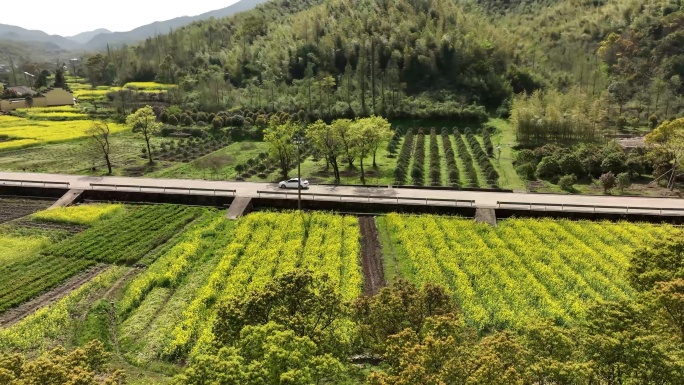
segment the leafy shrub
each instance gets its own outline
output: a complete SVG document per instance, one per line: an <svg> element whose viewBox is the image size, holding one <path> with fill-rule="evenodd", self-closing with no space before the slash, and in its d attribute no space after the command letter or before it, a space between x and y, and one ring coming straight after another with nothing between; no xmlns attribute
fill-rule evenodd
<svg viewBox="0 0 684 385"><path fill-rule="evenodd" d="M658 116L654 114L652 114L648 119L649 123L649 127L652 129L654 129L658 126L659 120Z"/></svg>
<svg viewBox="0 0 684 385"><path fill-rule="evenodd" d="M554 157L547 156L549 157L544 157L538 165L536 170L536 174L537 178L544 180L549 180L554 181L558 179L562 171L560 166Z"/></svg>
<svg viewBox="0 0 684 385"><path fill-rule="evenodd" d="M186 115L183 120L183 125L187 127L192 126L194 123L193 119L188 115Z"/></svg>
<svg viewBox="0 0 684 385"><path fill-rule="evenodd" d="M605 173L610 172L616 173L620 173L624 172L628 170L626 163L627 159L623 152L613 152L606 155L601 164L602 171Z"/></svg>
<svg viewBox="0 0 684 385"><path fill-rule="evenodd" d="M222 128L223 126L223 121L220 117L216 116L212 121L212 127L216 130L218 130Z"/></svg>
<svg viewBox="0 0 684 385"><path fill-rule="evenodd" d="M524 163L526 164L521 164L516 166L515 169L518 175L522 178L529 181L537 179L536 178L536 168L534 164L530 163Z"/></svg>
<svg viewBox="0 0 684 385"><path fill-rule="evenodd" d="M612 189L616 187L616 179L615 175L611 172L610 172L602 174L599 179L600 183L603 188L605 193L609 193Z"/></svg>
<svg viewBox="0 0 684 385"><path fill-rule="evenodd" d="M566 175L560 178L559 182L558 183L559 186L562 190L570 192L574 191L574 186L577 182L577 177L573 174L569 175Z"/></svg>
<svg viewBox="0 0 684 385"><path fill-rule="evenodd" d="M616 187L620 189L622 193L624 190L629 188L632 184L630 175L628 172L624 172L617 175L616 182Z"/></svg>
<svg viewBox="0 0 684 385"><path fill-rule="evenodd" d="M582 175L583 171L583 166L580 160L577 155L570 153L572 154L566 154L560 157L558 161L558 165L559 165L562 173L566 175Z"/></svg>

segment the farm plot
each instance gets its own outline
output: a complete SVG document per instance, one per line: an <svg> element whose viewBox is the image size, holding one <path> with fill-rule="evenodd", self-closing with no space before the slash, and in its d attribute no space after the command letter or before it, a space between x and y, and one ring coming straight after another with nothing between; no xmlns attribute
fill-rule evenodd
<svg viewBox="0 0 684 385"><path fill-rule="evenodd" d="M0 265L0 313L25 302L41 293L58 285L79 272L96 264L94 260L69 258L57 256L45 256L35 253L29 256L14 260L10 263Z"/></svg>
<svg viewBox="0 0 684 385"><path fill-rule="evenodd" d="M55 202L50 200L6 199L0 199L0 223L6 222L29 215L41 210L45 209Z"/></svg>
<svg viewBox="0 0 684 385"><path fill-rule="evenodd" d="M93 121L86 119L82 119L66 121L49 120L49 116L59 116L59 114L46 114L45 118L41 120L35 120L12 116L0 116L0 150L17 149L48 143L52 143L61 142L86 137L87 130L92 127ZM111 133L116 133L126 130L126 126L119 124L109 124Z"/></svg>
<svg viewBox="0 0 684 385"><path fill-rule="evenodd" d="M84 113L79 109L72 106L59 106L57 107L33 108L19 109L15 110L15 115L34 120L70 121L73 120L88 120L88 115Z"/></svg>
<svg viewBox="0 0 684 385"><path fill-rule="evenodd" d="M17 306L59 285L78 273L93 267L102 262L121 264L129 264L134 263L158 246L163 244L181 230L184 226L207 210L200 208L167 205L138 207L134 206L124 207L117 205L84 205L66 209L39 213L35 217L66 224L93 225L84 231L56 243L48 237L15 235L10 232L0 235L0 252L7 250L0 259L0 313ZM37 230L27 229L26 232L35 232L41 234ZM111 216L107 221L99 218Z"/></svg>
<svg viewBox="0 0 684 385"><path fill-rule="evenodd" d="M188 223L204 212L203 208L168 205L154 206L127 207L125 215L117 215L111 220L102 222L83 232L47 249L44 254L62 257L121 264L130 264L137 261L156 247L163 244L179 231Z"/></svg>
<svg viewBox="0 0 684 385"><path fill-rule="evenodd" d="M186 239L163 256L142 275L131 284L118 307L121 314L131 314L124 323L127 330L134 330L136 325L155 324L154 328L146 331L147 337L133 333L128 340L147 341L145 351L154 356L180 359L192 351L199 354L211 341L215 303L229 297L241 295L249 290L263 287L273 276L301 267L308 268L320 275L327 274L346 299L353 299L362 292L362 275L359 264L360 236L357 218L329 214L269 213L255 213L241 219L228 237L227 229L216 228L217 238L226 240L229 236L230 243L214 249L213 255L204 257L207 261L197 263L201 268L188 269L189 264L196 263L187 260L198 257L190 251L203 242L200 233L208 230L213 232L215 224L208 218L204 226L188 232ZM185 296L173 314L156 311L155 307L163 306L164 298L172 295L168 288ZM180 275L188 274L187 279L176 278L177 271ZM171 303L179 303L178 298L171 297Z"/></svg>
<svg viewBox="0 0 684 385"><path fill-rule="evenodd" d="M484 130L480 139L467 127L462 134L456 127L452 131L444 127L439 131L434 128L427 130L420 128L415 133L412 128L406 133L398 155L397 163L394 173L395 184L403 185L405 184L478 188L498 187L499 175L491 160L494 150L489 131ZM400 135L395 135L389 145L395 149L399 147Z"/></svg>
<svg viewBox="0 0 684 385"><path fill-rule="evenodd" d="M31 216L32 221L63 224L70 225L91 225L97 222L111 217L122 210L124 206L117 204L90 204L86 205L82 205L58 208L39 212Z"/></svg>
<svg viewBox="0 0 684 385"><path fill-rule="evenodd" d="M674 227L627 223L577 222L565 220L541 220L513 219L500 222L497 229L468 220L430 216L405 216L394 214L377 220L382 235L388 276L400 276L420 284L429 282L447 287L463 310L469 322L481 330L504 327L517 327L539 318L553 319L559 324L570 324L583 318L589 304L602 300L630 299L634 294L626 279L629 254L641 242L677 231Z"/></svg>

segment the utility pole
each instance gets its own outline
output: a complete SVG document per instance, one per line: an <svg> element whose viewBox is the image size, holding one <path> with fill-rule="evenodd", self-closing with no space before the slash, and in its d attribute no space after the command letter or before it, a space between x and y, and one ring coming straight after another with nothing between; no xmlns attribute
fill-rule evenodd
<svg viewBox="0 0 684 385"><path fill-rule="evenodd" d="M293 144L296 146L297 150L298 173L298 210L301 211L301 189L302 185L301 178L301 147L304 143L304 141L298 134L293 140Z"/></svg>

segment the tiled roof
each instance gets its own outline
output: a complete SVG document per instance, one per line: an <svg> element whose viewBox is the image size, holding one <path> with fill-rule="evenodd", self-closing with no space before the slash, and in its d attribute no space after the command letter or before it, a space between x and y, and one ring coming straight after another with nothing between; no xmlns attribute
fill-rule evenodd
<svg viewBox="0 0 684 385"><path fill-rule="evenodd" d="M37 94L37 92L28 87L24 86L16 86L14 87L9 87L8 90L11 90L19 94L19 95L23 95L27 94L33 96Z"/></svg>

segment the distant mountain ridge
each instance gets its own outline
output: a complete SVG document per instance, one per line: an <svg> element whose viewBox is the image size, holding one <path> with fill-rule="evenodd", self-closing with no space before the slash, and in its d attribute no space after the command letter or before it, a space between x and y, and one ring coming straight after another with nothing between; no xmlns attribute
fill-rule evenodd
<svg viewBox="0 0 684 385"><path fill-rule="evenodd" d="M134 43L159 34L167 34L169 30L179 28L191 24L192 22L214 18L222 18L231 16L237 13L250 10L254 8L258 5L264 3L269 0L242 0L232 5L218 10L212 11L195 16L184 16L165 21L157 22L142 26L127 32L117 32L97 35L85 44L85 49L96 50L104 49L108 45L118 45Z"/></svg>
<svg viewBox="0 0 684 385"><path fill-rule="evenodd" d="M67 37L67 39L74 41L80 44L84 44L88 42L96 36L103 34L110 34L113 32L106 29L101 28L93 31L83 32L76 35Z"/></svg>
<svg viewBox="0 0 684 385"><path fill-rule="evenodd" d="M133 43L144 40L157 34L167 34L169 30L179 28L195 22L212 18L221 18L231 16L237 13L250 10L269 0L243 0L224 8L208 12L195 16L184 16L164 21L160 21L139 27L127 32L114 32L104 29L99 29L82 33L68 37L57 35L51 35L39 30L30 30L12 25L0 24L0 40L7 40L17 42L43 43L49 46L54 46L55 50L100 50L105 48L109 45L114 46Z"/></svg>

